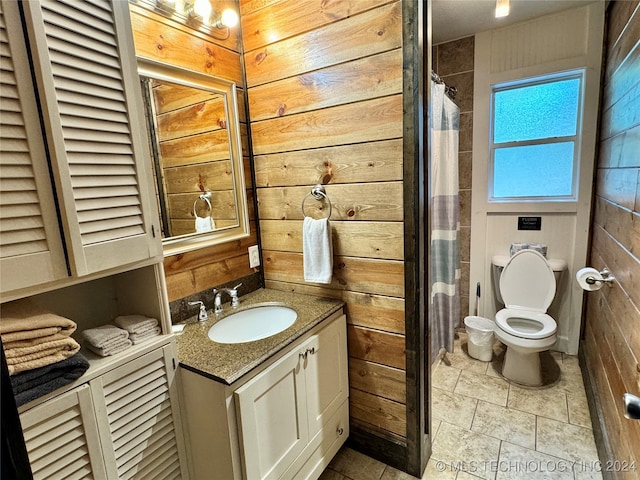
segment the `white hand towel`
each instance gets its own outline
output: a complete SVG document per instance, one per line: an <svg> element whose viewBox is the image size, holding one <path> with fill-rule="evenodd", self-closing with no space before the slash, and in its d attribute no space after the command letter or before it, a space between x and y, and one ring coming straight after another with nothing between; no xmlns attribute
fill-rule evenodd
<svg viewBox="0 0 640 480"><path fill-rule="evenodd" d="M195 222L195 227L196 233L202 233L209 232L215 230L215 223L212 217L208 216L209 217L196 217Z"/></svg>
<svg viewBox="0 0 640 480"><path fill-rule="evenodd" d="M82 332L82 334L85 340L96 348L107 348L114 344L118 345L129 337L129 333L125 330L112 325L108 324L93 328L87 329Z"/></svg>
<svg viewBox="0 0 640 480"><path fill-rule="evenodd" d="M303 238L304 280L308 282L328 284L332 282L333 256L331 230L328 218L316 219L305 217L303 223Z"/></svg>
<svg viewBox="0 0 640 480"><path fill-rule="evenodd" d="M157 319L147 317L143 315L126 315L122 316L115 317L114 323L119 327L127 331L129 335L145 333L150 329L157 327L158 323Z"/></svg>
<svg viewBox="0 0 640 480"><path fill-rule="evenodd" d="M136 333L130 334L129 338L134 345L138 344L150 338L160 335L161 331L160 327L155 327L148 330L143 333Z"/></svg>

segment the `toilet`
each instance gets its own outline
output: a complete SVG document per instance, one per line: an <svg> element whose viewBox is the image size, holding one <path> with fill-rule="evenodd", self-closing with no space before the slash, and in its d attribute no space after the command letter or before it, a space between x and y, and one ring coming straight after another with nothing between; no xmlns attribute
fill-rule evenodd
<svg viewBox="0 0 640 480"><path fill-rule="evenodd" d="M556 290L556 280L554 272L546 258L535 250L525 249L518 252L509 258L499 277L499 291L506 307L496 313L495 336L507 347L501 374L507 379L526 386L542 386L542 378L540 352L550 349L556 342L556 321L546 313L554 298Z"/></svg>

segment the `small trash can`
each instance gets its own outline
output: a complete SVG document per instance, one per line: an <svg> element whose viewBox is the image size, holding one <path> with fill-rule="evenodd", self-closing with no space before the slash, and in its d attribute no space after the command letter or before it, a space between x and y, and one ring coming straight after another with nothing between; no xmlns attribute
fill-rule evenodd
<svg viewBox="0 0 640 480"><path fill-rule="evenodd" d="M467 316L464 320L468 341L467 343L469 355L474 358L486 362L491 361L493 353L494 331L494 322L484 317L474 316Z"/></svg>

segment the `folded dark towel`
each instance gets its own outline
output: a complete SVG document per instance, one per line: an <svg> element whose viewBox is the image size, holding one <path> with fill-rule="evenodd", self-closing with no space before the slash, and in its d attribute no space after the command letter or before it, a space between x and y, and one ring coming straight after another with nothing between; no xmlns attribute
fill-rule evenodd
<svg viewBox="0 0 640 480"><path fill-rule="evenodd" d="M10 377L11 383L17 406L20 406L68 384L71 383L83 375L89 367L89 363L85 357L79 352L70 357L58 362L16 374Z"/></svg>

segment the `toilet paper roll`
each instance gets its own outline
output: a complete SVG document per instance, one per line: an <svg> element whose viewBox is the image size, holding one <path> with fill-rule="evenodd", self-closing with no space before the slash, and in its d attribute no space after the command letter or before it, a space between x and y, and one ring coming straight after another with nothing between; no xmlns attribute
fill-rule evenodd
<svg viewBox="0 0 640 480"><path fill-rule="evenodd" d="M594 268L590 267L586 267L579 270L576 274L576 279L580 286L582 288L587 291L592 291L599 290L602 286L604 282L598 281L594 283L589 283L586 279L591 278L597 280L602 280L603 278L599 271Z"/></svg>

